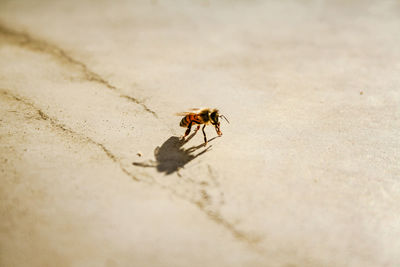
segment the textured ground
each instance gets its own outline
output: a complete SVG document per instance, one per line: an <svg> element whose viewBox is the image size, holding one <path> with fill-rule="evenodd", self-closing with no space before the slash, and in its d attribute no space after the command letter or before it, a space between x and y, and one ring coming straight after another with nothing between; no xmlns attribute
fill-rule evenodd
<svg viewBox="0 0 400 267"><path fill-rule="evenodd" d="M400 5L398 1L196 1L28 1L0 0L0 266L108 266L161 266L165 267L220 266L400 266ZM223 136L213 140L204 148L200 132L185 143L178 138L183 132L174 113L201 106L218 107L231 121L222 125ZM207 132L210 139L216 136L215 131L208 127Z"/></svg>

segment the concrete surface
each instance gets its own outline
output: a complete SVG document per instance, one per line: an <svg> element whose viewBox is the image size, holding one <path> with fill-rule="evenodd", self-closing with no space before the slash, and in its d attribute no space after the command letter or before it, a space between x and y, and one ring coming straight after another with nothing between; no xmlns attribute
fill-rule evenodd
<svg viewBox="0 0 400 267"><path fill-rule="evenodd" d="M174 266L400 266L400 5L399 1L188 1L28 1L0 0L0 266ZM178 140L183 131L175 114L191 107L218 107L231 123L222 123L223 136L213 140L204 148L200 132L185 143ZM207 128L209 138L216 137L215 130Z"/></svg>

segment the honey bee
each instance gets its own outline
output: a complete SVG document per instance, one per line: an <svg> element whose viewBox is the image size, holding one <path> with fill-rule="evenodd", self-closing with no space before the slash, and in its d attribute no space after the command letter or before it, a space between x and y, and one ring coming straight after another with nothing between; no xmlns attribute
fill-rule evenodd
<svg viewBox="0 0 400 267"><path fill-rule="evenodd" d="M229 123L228 119L224 115L220 115L218 109L205 108L203 109L192 109L192 112L188 112L178 113L177 116L184 116L180 122L180 126L187 128L186 132L182 138L184 140L186 136L188 136L190 132L193 125L196 124L197 126L196 133L200 129L200 125L203 124L202 131L203 132L205 145L207 144L207 139L206 135L205 130L206 125L210 124L214 126L218 136L222 135L220 128L220 124L219 117L223 118Z"/></svg>

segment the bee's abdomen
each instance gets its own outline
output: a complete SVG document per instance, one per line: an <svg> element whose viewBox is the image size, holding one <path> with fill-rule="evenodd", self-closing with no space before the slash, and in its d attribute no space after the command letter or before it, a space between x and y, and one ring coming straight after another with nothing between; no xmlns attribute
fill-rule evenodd
<svg viewBox="0 0 400 267"><path fill-rule="evenodd" d="M202 123L200 119L199 119L197 115L193 115L189 114L182 118L181 123L180 121L180 126L183 127L187 127L191 122L193 123L200 124Z"/></svg>
<svg viewBox="0 0 400 267"><path fill-rule="evenodd" d="M184 116L180 122L180 126L183 127L187 127L189 123L189 121L187 117L189 116L185 116L185 118Z"/></svg>

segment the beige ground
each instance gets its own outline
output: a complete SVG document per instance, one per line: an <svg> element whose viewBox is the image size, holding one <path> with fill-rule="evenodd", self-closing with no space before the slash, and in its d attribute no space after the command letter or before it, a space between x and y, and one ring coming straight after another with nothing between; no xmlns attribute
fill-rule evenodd
<svg viewBox="0 0 400 267"><path fill-rule="evenodd" d="M400 266L400 1L394 1L197 1L30 1L0 0L0 267L17 266L141 266L185 267L196 266ZM184 131L174 113L201 106L218 107L230 120L231 124L222 123L223 136L212 140L207 147L202 147L202 134L198 134L184 144L177 139ZM207 128L209 139L216 135L212 128Z"/></svg>

